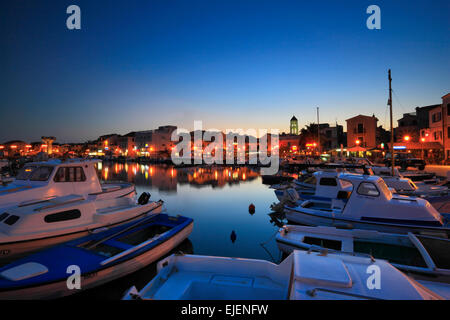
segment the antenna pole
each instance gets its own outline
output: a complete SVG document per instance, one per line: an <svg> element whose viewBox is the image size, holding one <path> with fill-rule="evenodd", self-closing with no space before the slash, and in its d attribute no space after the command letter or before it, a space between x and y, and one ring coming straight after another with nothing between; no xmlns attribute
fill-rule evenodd
<svg viewBox="0 0 450 320"><path fill-rule="evenodd" d="M394 176L395 159L394 156L394 134L393 121L392 102L392 93L391 82L392 80L391 75L391 71L389 68L388 72L389 88L389 97L388 104L390 107L390 115L391 135L391 162L392 160L391 168L392 176Z"/></svg>
<svg viewBox="0 0 450 320"><path fill-rule="evenodd" d="M319 107L317 107L317 115L318 131L318 147L319 157L321 153L320 134L320 129L319 112Z"/></svg>

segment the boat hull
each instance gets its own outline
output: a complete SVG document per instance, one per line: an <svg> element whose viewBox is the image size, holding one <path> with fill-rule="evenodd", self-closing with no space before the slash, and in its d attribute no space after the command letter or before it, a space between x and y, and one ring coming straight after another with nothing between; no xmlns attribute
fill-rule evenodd
<svg viewBox="0 0 450 320"><path fill-rule="evenodd" d="M133 217L113 224L106 223L103 225L96 225L95 228L90 228L68 234L63 234L45 238L20 241L0 244L0 264L2 265L18 259L30 253L42 250L50 247L59 244L82 237L89 235L93 230L107 227L109 228L133 221L141 218L150 212L157 214L162 212L162 202L160 204L151 209Z"/></svg>
<svg viewBox="0 0 450 320"><path fill-rule="evenodd" d="M132 273L156 261L171 251L189 237L193 229L193 221L190 224L172 237L163 242L152 249L134 258L93 273L81 275L81 289L68 289L67 285L67 281L60 281L43 285L15 290L0 292L0 299L5 300L22 300L51 299L59 298L80 292L106 283Z"/></svg>
<svg viewBox="0 0 450 320"><path fill-rule="evenodd" d="M418 234L438 236L446 238L450 238L450 228L430 227L419 225L409 225L389 223L366 221L351 219L345 219L322 215L315 214L306 210L303 212L286 208L285 211L286 219L291 223L312 226L327 226L341 228L374 230L382 232L406 234L410 232Z"/></svg>

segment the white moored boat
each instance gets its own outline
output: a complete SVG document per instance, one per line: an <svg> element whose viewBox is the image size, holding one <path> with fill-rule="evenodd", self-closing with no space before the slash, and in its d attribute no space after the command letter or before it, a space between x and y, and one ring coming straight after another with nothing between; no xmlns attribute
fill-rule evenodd
<svg viewBox="0 0 450 320"><path fill-rule="evenodd" d="M134 197L136 194L134 185L130 183L100 183L94 165L101 160L68 159L64 161L58 160L53 160L42 162L37 162L27 163L18 173L14 181L4 186L0 186L0 210L30 201L45 200L57 197L73 194L77 194L90 199L109 199L121 197Z"/></svg>
<svg viewBox="0 0 450 320"><path fill-rule="evenodd" d="M139 292L134 286L125 294L124 299L188 300L287 300L322 300L329 299L338 300L361 299L403 299L407 300L442 299L442 297L412 279L394 267L386 261L340 254L329 254L301 251L296 251L278 265L264 260L190 255L172 255L158 263L158 275Z"/></svg>
<svg viewBox="0 0 450 320"><path fill-rule="evenodd" d="M409 178L404 177L396 167L394 170L394 175L392 175L392 169L388 167L372 166L371 168L375 175L382 177L388 187L395 189L396 193L406 195L426 197L430 197L443 196L448 195L448 187L434 183L414 182Z"/></svg>
<svg viewBox="0 0 450 320"><path fill-rule="evenodd" d="M139 205L134 198L125 197L101 200L95 199L87 199L80 195L70 195L53 198L49 200L33 202L10 208L0 214L0 260L5 261L10 261L29 252L81 237L106 227L117 225L134 220L148 214L156 214L161 212L163 203L161 200L154 202L148 202L149 197L148 193L145 201L139 201Z"/></svg>
<svg viewBox="0 0 450 320"><path fill-rule="evenodd" d="M333 180L337 181L337 176L341 173L368 174L380 176L391 190L396 193L404 195L417 196L425 198L439 197L448 195L448 189L445 185L431 184L427 184L423 182L414 182L410 179L402 176L397 168L394 169L394 177L389 167L371 166L363 169L347 167L332 169L328 168L316 172L310 177L306 179L307 183L293 182L288 184L276 185L272 186L279 201L282 201L286 194L286 189L294 188L298 193L300 198L304 200L320 196L323 192L321 185L330 186L335 186L337 190L339 186L338 182L333 182ZM330 192L334 193L333 197L338 193L330 188ZM321 181L324 179L325 183Z"/></svg>
<svg viewBox="0 0 450 320"><path fill-rule="evenodd" d="M283 201L288 197L292 202L292 195L290 190L294 189L297 192L299 200L316 199L330 201L335 198L339 191L351 191L352 186L346 182L338 179L339 172L335 170L323 170L316 172L307 180L309 186L304 185L304 186L295 185L295 187L289 187L281 188L274 190L278 200Z"/></svg>
<svg viewBox="0 0 450 320"><path fill-rule="evenodd" d="M332 227L313 227L293 225L288 225L281 228L275 239L280 250L288 254L296 250L309 250L320 251L325 249L331 252L343 252L351 254L370 255L377 259L387 259L391 264L415 278L435 282L450 283L450 262L448 255L450 248L450 240L428 236L416 235L411 233L403 234L382 233L374 230L362 230L358 229L350 230L339 229Z"/></svg>
<svg viewBox="0 0 450 320"><path fill-rule="evenodd" d="M312 199L306 200L298 204L288 204L284 206L286 217L289 221L299 224L318 226L332 226L356 229L369 229L392 233L408 233L408 232L439 235L444 237L448 237L449 232L447 219L438 212L424 199L393 194L379 176L347 174L339 174L337 179L351 184L353 191L338 191L336 197L330 200Z"/></svg>

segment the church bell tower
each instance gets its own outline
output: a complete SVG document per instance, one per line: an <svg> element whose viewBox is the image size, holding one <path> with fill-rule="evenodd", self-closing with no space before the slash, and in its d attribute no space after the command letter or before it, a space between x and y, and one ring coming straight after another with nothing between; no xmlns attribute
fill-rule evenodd
<svg viewBox="0 0 450 320"><path fill-rule="evenodd" d="M296 117L294 116L293 116L290 121L290 134L293 135L298 135L298 121Z"/></svg>

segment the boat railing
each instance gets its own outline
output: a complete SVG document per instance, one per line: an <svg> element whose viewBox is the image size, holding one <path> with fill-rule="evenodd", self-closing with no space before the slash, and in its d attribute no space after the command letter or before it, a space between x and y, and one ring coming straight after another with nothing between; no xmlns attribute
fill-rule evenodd
<svg viewBox="0 0 450 320"><path fill-rule="evenodd" d="M19 207L23 207L37 204L47 202L52 199L56 198L58 196L49 196L42 199L38 199L21 202L18 206Z"/></svg>
<svg viewBox="0 0 450 320"><path fill-rule="evenodd" d="M113 256L99 263L102 265L105 265L117 260L134 252L148 245L162 237L169 233L172 230L170 230L155 236L150 239L143 242L135 246Z"/></svg>
<svg viewBox="0 0 450 320"><path fill-rule="evenodd" d="M66 200L67 201L58 202L54 203L54 202L48 205L40 207L34 209L34 211L41 211L55 208L69 204L75 203L77 202L84 201L85 199L84 197L80 196L75 198L74 198ZM57 199L57 197L52 199L46 200L49 201Z"/></svg>
<svg viewBox="0 0 450 320"><path fill-rule="evenodd" d="M324 288L316 288L308 290L306 292L309 296L314 297L317 293L317 291L320 291L330 293L347 296L355 298L365 299L372 300L385 300L380 298L363 295L358 294L354 293L345 292L337 290L328 289Z"/></svg>
<svg viewBox="0 0 450 320"><path fill-rule="evenodd" d="M147 217L142 219L122 230L98 241L92 244L85 249L89 249L88 250L98 246L98 245L118 236L119 235L124 233L136 227L148 222L148 221L156 215L153 211L161 206L162 206L163 202L164 201L160 200L155 203L157 204L154 208L150 209L148 213L147 212Z"/></svg>
<svg viewBox="0 0 450 320"><path fill-rule="evenodd" d="M315 245L311 245L308 250L308 252L314 251L315 252L319 252L324 255L327 255L328 253L335 254L340 254L353 256L358 257L363 257L368 258L372 261L370 262L376 262L375 258L371 255L366 253L354 252L343 251L325 248L320 246Z"/></svg>
<svg viewBox="0 0 450 320"><path fill-rule="evenodd" d="M417 248L424 259L426 264L432 270L436 269L436 266L434 262L426 249L420 241L413 233L409 232L408 235L408 236L410 240L416 247Z"/></svg>
<svg viewBox="0 0 450 320"><path fill-rule="evenodd" d="M117 260L134 252L144 247L161 238L168 234L173 230L171 229L163 233L156 235L150 239L147 240L141 243L111 257L99 263L102 265L105 265ZM116 234L114 237L118 236ZM147 222L147 218L145 221Z"/></svg>

